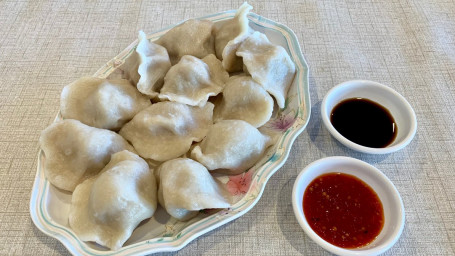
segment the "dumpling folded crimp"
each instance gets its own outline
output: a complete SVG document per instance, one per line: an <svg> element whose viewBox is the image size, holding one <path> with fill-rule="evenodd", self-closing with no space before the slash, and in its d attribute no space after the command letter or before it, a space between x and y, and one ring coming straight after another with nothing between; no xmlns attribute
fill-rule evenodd
<svg viewBox="0 0 455 256"><path fill-rule="evenodd" d="M242 120L247 122L257 128L263 125L271 118L274 105L273 99L262 86L257 83L249 76L234 76L230 78L226 84L222 94L222 98L219 104L215 104L214 117L214 121L234 119L235 120Z"/></svg>
<svg viewBox="0 0 455 256"><path fill-rule="evenodd" d="M230 204L227 198L227 192L221 184L215 180L204 166L194 160L186 158L178 158L166 162L161 165L158 170L159 174L159 182L158 199L160 203L170 215L182 221L190 219L197 215L199 210L205 209L222 208L229 208Z"/></svg>
<svg viewBox="0 0 455 256"><path fill-rule="evenodd" d="M210 96L214 96L220 93L223 89L225 83L228 79L229 75L222 66L220 62L212 53L201 60L195 57L188 55L183 56L177 64L172 67L166 75L164 85L160 92L159 98L162 100L168 100L187 104L193 106L204 106Z"/></svg>
<svg viewBox="0 0 455 256"><path fill-rule="evenodd" d="M213 31L213 22L209 20L202 20L190 19L173 28L167 32L156 41L156 43L166 48L169 54L170 60L173 66L174 65L179 62L184 55L191 55L201 59L210 54L215 54Z"/></svg>
<svg viewBox="0 0 455 256"><path fill-rule="evenodd" d="M236 54L243 58L244 67L244 71L252 76L253 79L260 84L275 98L277 103L280 108L284 108L287 93L294 79L296 69L294 63L285 49L282 46L271 44L265 35L256 31L244 41L242 43L238 49Z"/></svg>
<svg viewBox="0 0 455 256"><path fill-rule="evenodd" d="M119 68L125 71L127 77L137 88L140 92L152 98L156 98L164 82L164 78L171 66L170 58L166 49L162 46L149 41L146 35L143 31L139 31L138 44L133 53L126 59L124 64Z"/></svg>
<svg viewBox="0 0 455 256"><path fill-rule="evenodd" d="M229 72L241 71L243 66L242 59L235 54L240 44L254 31L249 27L249 23L247 15L253 7L246 2L244 2L239 8L234 17L222 24L219 28L215 29L215 48L217 57L222 60L223 67Z"/></svg>
<svg viewBox="0 0 455 256"><path fill-rule="evenodd" d="M214 124L209 130L206 137L199 144L195 146L191 153L191 158L199 162L212 171L229 174L238 174L243 172L251 167L263 156L266 149L272 142L270 137L261 133L258 129L246 122L241 120L223 120Z"/></svg>
<svg viewBox="0 0 455 256"><path fill-rule="evenodd" d="M133 146L141 157L155 160L156 161L164 161L179 157L188 151L193 141L200 141L206 134L210 125L213 123L212 118L214 105L209 102L202 107L195 107L180 103L174 102L160 102L154 104L140 112L128 123L120 130L119 134L129 141Z"/></svg>
<svg viewBox="0 0 455 256"><path fill-rule="evenodd" d="M111 80L93 77L83 77L64 87L61 96L60 108L61 114L64 119L76 119L89 126L117 131L126 123L132 119L135 115L143 109L151 105L150 99L141 93L126 79L115 79Z"/></svg>
<svg viewBox="0 0 455 256"><path fill-rule="evenodd" d="M115 250L119 249L131 235L134 229L138 226L140 222L152 216L157 208L157 186L155 178L147 163L141 158L135 154L125 150L112 155L112 158L108 165L98 175L87 180L77 186L73 194L69 216L69 223L72 229L82 241L93 241L101 245L109 248Z"/></svg>
<svg viewBox="0 0 455 256"><path fill-rule="evenodd" d="M76 120L68 119L51 124L42 132L39 141L46 158L44 165L44 173L49 182L58 188L69 191L73 191L77 185L86 179L97 174L110 160L111 154L124 150L134 151L133 147L124 139L116 133L108 130L91 127L84 124Z"/></svg>

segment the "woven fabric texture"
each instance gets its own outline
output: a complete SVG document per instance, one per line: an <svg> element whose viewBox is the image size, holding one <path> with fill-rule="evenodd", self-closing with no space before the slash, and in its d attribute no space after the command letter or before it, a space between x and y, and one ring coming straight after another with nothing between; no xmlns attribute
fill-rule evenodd
<svg viewBox="0 0 455 256"><path fill-rule="evenodd" d="M330 255L306 236L294 217L291 202L292 185L299 171L313 161L324 157L337 155L354 157L372 164L384 172L393 182L402 196L406 213L406 222L402 237L385 255L455 255L455 177L454 173L455 143L455 2L451 0L395 0L389 1L367 0L284 0L260 1L249 2L254 7L253 12L288 26L296 33L303 53L310 67L311 119L306 129L296 140L286 164L270 179L258 204L244 216L194 240L181 250L163 255ZM214 1L203 0L191 1L175 0L133 1L108 0L100 1L65 1L1 0L0 8L0 255L67 255L68 251L60 242L37 229L30 218L29 201L37 166L38 140L41 131L52 122L59 108L59 98L62 87L82 76L90 75L135 40L139 29L149 33L187 19L238 8L243 2L234 0ZM369 155L355 152L339 144L323 126L320 116L320 103L326 92L337 84L352 79L368 79L388 85L404 96L414 108L418 122L417 134L412 142L404 149L388 155Z"/></svg>

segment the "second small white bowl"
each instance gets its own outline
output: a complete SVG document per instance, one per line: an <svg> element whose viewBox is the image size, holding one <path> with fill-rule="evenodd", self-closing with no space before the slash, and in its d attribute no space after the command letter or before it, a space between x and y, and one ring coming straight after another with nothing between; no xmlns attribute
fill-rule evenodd
<svg viewBox="0 0 455 256"><path fill-rule="evenodd" d="M375 154L382 154L391 153L401 149L408 145L415 135L417 127L417 122L415 113L411 106L404 97L390 87L376 82L365 80L355 80L342 83L334 87L327 93L322 102L321 107L322 121L333 137L346 146L354 150L366 153ZM393 117L398 128L395 140L389 146L382 148L373 148L360 145L349 140L340 134L331 123L330 116L333 109L337 104L344 100L350 98L365 98L378 103L388 109Z"/></svg>
<svg viewBox="0 0 455 256"><path fill-rule="evenodd" d="M292 202L294 213L299 223L307 235L320 246L329 251L338 255L356 256L365 255L377 255L383 253L392 247L400 237L404 227L405 219L405 213L402 200L397 190L391 181L379 170L373 166L367 163L357 159L348 157L335 156L321 159L314 162L305 167L298 176L295 181L292 194ZM323 174L338 172L353 175L369 185L377 194L382 203L384 212L384 225L378 237L370 244L364 247L351 249L347 249L336 246L322 239L310 226L304 215L303 208L303 196L308 185L317 177Z"/></svg>

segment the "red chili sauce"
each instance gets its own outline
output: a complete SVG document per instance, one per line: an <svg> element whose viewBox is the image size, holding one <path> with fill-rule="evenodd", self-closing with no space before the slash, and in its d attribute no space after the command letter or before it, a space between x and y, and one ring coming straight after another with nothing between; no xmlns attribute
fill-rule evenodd
<svg viewBox="0 0 455 256"><path fill-rule="evenodd" d="M356 248L364 246L372 242L379 234L383 227L384 219L383 206L378 196L372 188L364 182L356 177L351 175L340 173L329 173L320 176L313 180L304 192L303 203L303 208L304 214L310 226L321 238L334 245L345 248Z"/></svg>

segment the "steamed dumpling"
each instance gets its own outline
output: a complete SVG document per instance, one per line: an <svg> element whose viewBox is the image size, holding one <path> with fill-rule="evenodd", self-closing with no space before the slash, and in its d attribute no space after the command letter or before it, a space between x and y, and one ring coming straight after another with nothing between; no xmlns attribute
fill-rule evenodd
<svg viewBox="0 0 455 256"><path fill-rule="evenodd" d="M159 169L159 176L160 180L159 184L158 197L160 203L170 215L182 221L187 220L197 215L199 210L210 208L228 208L230 205L225 196L226 191L215 180L204 166L193 160L185 158L178 158L166 162L161 165Z"/></svg>
<svg viewBox="0 0 455 256"><path fill-rule="evenodd" d="M76 119L87 125L99 128L114 130L119 130L123 125L134 117L141 110L151 105L150 99L138 92L130 82L124 79L110 80L93 77L84 77L64 87L61 96L60 108L63 119Z"/></svg>
<svg viewBox="0 0 455 256"><path fill-rule="evenodd" d="M253 7L246 2L241 5L236 14L234 18L227 21L218 28L215 33L215 42L216 56L222 60L223 67L229 72L241 71L243 66L242 59L236 56L236 52L241 43L251 34L253 30L249 27L247 15L252 8Z"/></svg>
<svg viewBox="0 0 455 256"><path fill-rule="evenodd" d="M123 69L126 71L126 75L136 86L140 92L153 98L159 94L159 91L163 85L164 77L171 66L170 58L166 49L160 45L150 42L143 31L139 31L139 41L135 51L128 57L123 65Z"/></svg>
<svg viewBox="0 0 455 256"><path fill-rule="evenodd" d="M39 140L40 145L46 156L44 171L46 177L50 183L59 188L64 190L73 191L77 185L86 179L97 174L109 161L112 154L126 149L132 151L134 150L128 142L116 133L108 130L100 129L88 126L76 120L67 119L53 124L48 127L42 132Z"/></svg>
<svg viewBox="0 0 455 256"><path fill-rule="evenodd" d="M169 54L172 65L177 64L182 56L187 55L191 55L199 58L203 58L208 55L215 53L214 44L214 39L212 34L213 26L213 22L208 20L200 20L190 19L168 31L156 41L156 43L166 48Z"/></svg>
<svg viewBox="0 0 455 256"><path fill-rule="evenodd" d="M279 107L283 108L285 104L285 99L288 91L293 81L295 74L295 66L289 55L283 47L270 43L265 35L256 31L241 44L237 51L237 55L243 57L243 62L246 69L245 71L251 75L255 81L262 85L276 100Z"/></svg>
<svg viewBox="0 0 455 256"><path fill-rule="evenodd" d="M259 127L266 123L271 117L273 110L273 99L262 86L258 84L249 76L234 76L229 79L225 86L222 99L220 105L215 107L214 116L214 120L216 121L224 119L225 120L230 119L243 120L249 123L255 127Z"/></svg>
<svg viewBox="0 0 455 256"><path fill-rule="evenodd" d="M223 120L214 124L209 130L206 136L199 145L194 148L191 153L191 157L205 166L210 170L215 170L230 174L238 174L245 171L252 166L261 158L264 153L266 148L270 145L271 139L267 136L262 134L254 127L245 121L239 120Z"/></svg>
<svg viewBox="0 0 455 256"><path fill-rule="evenodd" d="M212 53L201 60L195 57L189 55L183 56L177 64L170 69L165 78L165 82L159 96L160 100L168 100L183 103L194 106L204 106L210 96L216 95L222 91L224 84L230 76L223 68L220 61Z"/></svg>
<svg viewBox="0 0 455 256"><path fill-rule="evenodd" d="M140 156L158 161L164 161L181 156L188 151L193 141L200 141L206 134L210 125L212 124L213 104L209 102L203 107L193 107L185 104L174 102L159 102L145 109L139 113L128 123L119 132L124 138L130 141Z"/></svg>
<svg viewBox="0 0 455 256"><path fill-rule="evenodd" d="M112 158L108 165L101 171L99 175L88 180L77 186L72 196L72 201L69 216L69 224L73 230L82 241L94 241L113 250L119 249L131 235L136 226L143 220L151 217L154 213L157 207L157 186L155 178L152 172L145 161L135 154L125 150L112 155Z"/></svg>

